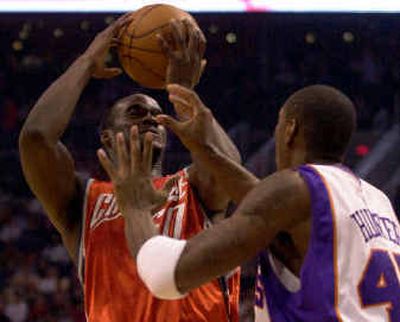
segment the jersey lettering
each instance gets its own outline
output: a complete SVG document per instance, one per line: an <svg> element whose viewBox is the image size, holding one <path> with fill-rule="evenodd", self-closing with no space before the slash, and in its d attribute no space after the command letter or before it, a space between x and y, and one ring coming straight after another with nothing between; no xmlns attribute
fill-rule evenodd
<svg viewBox="0 0 400 322"><path fill-rule="evenodd" d="M400 246L400 228L397 223L393 221L388 218L380 216L371 212L370 210L366 209L360 209L350 215L350 216L357 225L361 232L363 236L366 243L378 237L381 237L390 241Z"/></svg>
<svg viewBox="0 0 400 322"><path fill-rule="evenodd" d="M90 224L90 228L93 229L100 225L104 221L112 220L122 215L121 214L118 209L116 200L113 194L109 193L103 193L98 196L93 213Z"/></svg>

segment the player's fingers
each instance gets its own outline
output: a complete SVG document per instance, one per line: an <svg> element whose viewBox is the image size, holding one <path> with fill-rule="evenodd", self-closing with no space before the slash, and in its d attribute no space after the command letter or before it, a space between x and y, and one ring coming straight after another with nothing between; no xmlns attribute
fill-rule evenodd
<svg viewBox="0 0 400 322"><path fill-rule="evenodd" d="M206 59L202 59L200 67L198 74L195 79L194 82L195 86L196 85L199 83L202 76L205 70L207 64L207 60Z"/></svg>
<svg viewBox="0 0 400 322"><path fill-rule="evenodd" d="M170 94L168 98L169 98L170 102L174 105L174 108L181 122L192 118L194 113L194 109L195 107L182 97L176 95Z"/></svg>
<svg viewBox="0 0 400 322"><path fill-rule="evenodd" d="M167 91L171 94L175 94L185 98L185 99L189 99L193 96L195 96L193 91L192 90L178 84L169 84L167 87Z"/></svg>
<svg viewBox="0 0 400 322"><path fill-rule="evenodd" d="M199 76L199 79L196 81L199 82L200 80L200 79L204 72L207 65L207 61L206 59L202 59L201 64Z"/></svg>
<svg viewBox="0 0 400 322"><path fill-rule="evenodd" d="M206 59L202 59L201 64L201 73L203 73L207 65L207 60Z"/></svg>
<svg viewBox="0 0 400 322"><path fill-rule="evenodd" d="M196 110L203 109L204 107L203 103L195 92L183 86L176 84L168 84L166 88L170 95L174 96L179 97L184 100L182 103L185 102L186 105L190 106Z"/></svg>
<svg viewBox="0 0 400 322"><path fill-rule="evenodd" d="M144 141L143 149L142 164L142 168L146 175L150 175L151 173L152 168L153 150L153 137L152 133L148 132L145 134Z"/></svg>
<svg viewBox="0 0 400 322"><path fill-rule="evenodd" d="M197 45L198 43L198 47L197 49L199 53L200 57L203 57L205 53L207 41L204 34L201 29L197 28L196 31L198 39L199 39Z"/></svg>
<svg viewBox="0 0 400 322"><path fill-rule="evenodd" d="M114 37L119 37L126 28L129 27L130 22L133 20L133 15L130 13L126 13L110 24L108 28L107 28L109 33Z"/></svg>
<svg viewBox="0 0 400 322"><path fill-rule="evenodd" d="M179 92L169 91L169 95L168 98L173 105L178 115L182 118L191 118L193 115L195 109L197 109L197 106L189 100L189 97L180 94ZM189 113L191 115L186 115Z"/></svg>
<svg viewBox="0 0 400 322"><path fill-rule="evenodd" d="M182 133L182 129L184 125L184 122L181 122L167 115L159 115L157 116L156 117L156 121L160 124L171 130L179 137L180 137Z"/></svg>
<svg viewBox="0 0 400 322"><path fill-rule="evenodd" d="M171 27L171 34L174 42L177 48L180 49L184 48L184 35L182 26L183 26L181 22L177 21L176 19L172 19L170 23Z"/></svg>
<svg viewBox="0 0 400 322"><path fill-rule="evenodd" d="M179 21L182 27L184 43L186 47L188 46L191 36L193 33L194 26L190 21L188 18L185 18Z"/></svg>
<svg viewBox="0 0 400 322"><path fill-rule="evenodd" d="M115 47L121 44L121 40L117 37L113 37L111 40L110 45L110 47Z"/></svg>
<svg viewBox="0 0 400 322"><path fill-rule="evenodd" d="M198 31L200 30L197 26L195 22L194 22L188 18L186 18L182 20L183 25L184 24L187 34L188 47L192 46L192 50L197 50L197 44L200 40L199 33Z"/></svg>
<svg viewBox="0 0 400 322"><path fill-rule="evenodd" d="M134 17L131 12L129 12L119 17L114 23L113 21L112 25L115 31L126 26L134 19Z"/></svg>
<svg viewBox="0 0 400 322"><path fill-rule="evenodd" d="M156 36L160 47L162 52L163 52L166 57L171 58L172 53L172 49L170 45L167 41L162 34L157 34Z"/></svg>
<svg viewBox="0 0 400 322"><path fill-rule="evenodd" d="M118 166L120 173L126 174L129 170L129 160L127 151L127 147L125 139L123 132L119 132L116 136L116 146L117 158Z"/></svg>
<svg viewBox="0 0 400 322"><path fill-rule="evenodd" d="M104 169L111 180L114 180L115 176L115 173L114 166L111 161L108 157L106 153L103 149L99 149L98 151L97 149L97 154L99 161L103 168Z"/></svg>
<svg viewBox="0 0 400 322"><path fill-rule="evenodd" d="M113 35L114 33L114 37L121 38L122 34L128 29L130 25L129 23L126 23L124 24L119 27L115 29L114 30Z"/></svg>
<svg viewBox="0 0 400 322"><path fill-rule="evenodd" d="M190 24L188 25L191 27L188 27L189 37L188 48L191 55L197 55L201 57L200 54L199 52L198 54L198 44L200 40L197 32L192 26L192 25L187 22L186 25Z"/></svg>
<svg viewBox="0 0 400 322"><path fill-rule="evenodd" d="M130 134L130 142L131 162L131 170L132 172L139 167L141 159L140 152L140 144L139 137L138 128L136 125L131 127Z"/></svg>

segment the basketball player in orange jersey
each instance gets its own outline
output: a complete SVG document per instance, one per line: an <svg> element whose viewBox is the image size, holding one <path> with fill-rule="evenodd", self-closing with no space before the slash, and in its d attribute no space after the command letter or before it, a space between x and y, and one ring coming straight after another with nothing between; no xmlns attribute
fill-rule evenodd
<svg viewBox="0 0 400 322"><path fill-rule="evenodd" d="M228 276L219 278L195 290L185 300L165 301L154 298L139 278L134 259L127 248L127 242L136 238L128 228L118 208L114 194L114 188L111 182L92 179L85 182L76 173L72 157L68 150L61 142L61 138L69 123L80 95L91 77L110 78L118 75L121 71L115 68L107 68L104 64L104 58L116 35L129 18L123 17L99 34L84 53L70 66L66 72L47 89L32 109L22 129L19 142L22 166L27 182L43 206L49 218L61 235L64 244L78 268L83 287L87 320L91 322L162 322L202 321L206 322L238 321L239 275L238 270ZM169 177L161 177L161 161L166 141L166 133L164 127L157 124L154 118L163 111L155 100L146 95L136 94L121 99L112 106L104 119L101 140L104 149L111 160L117 160L115 133L120 132L128 133L132 125L137 125L141 139L149 132L154 135L152 147L152 168L149 178L154 186L162 192L161 197L156 201L157 209L153 209L153 220L162 234L181 239L187 239L203 230L209 223L210 214L224 212L229 201L227 196L195 157L192 165ZM172 21L171 25L173 38L169 40L164 35L160 35L160 42L169 60L166 83L175 82L190 88L196 84L200 75L205 42L202 32L187 21ZM215 120L209 134L212 141L231 159L240 162L239 152Z"/></svg>
<svg viewBox="0 0 400 322"><path fill-rule="evenodd" d="M360 178L341 163L356 125L355 107L348 97L332 87L320 85L309 86L296 92L286 101L279 114L279 119L275 129L277 172L260 181L239 164L228 158L212 142L207 130L212 124L212 115L194 92L175 84L167 87L173 104L184 105L190 117L183 121L178 121L168 116L158 116L156 120L172 129L191 152L209 166L210 172L219 177L233 200L240 204L233 215L211 228L186 241L158 235L149 217L149 210L159 194L149 183L147 178L150 168L152 134L147 132L142 152L136 125L131 128L130 151L127 150L123 135L117 134L118 165L111 163L103 150L97 151L101 162L113 181L119 182L116 190L117 202L130 230L134 230L136 238L130 241L129 248L136 258L139 275L152 292L160 298L171 299L184 297L187 292L256 255L258 260L257 286L255 296L255 322L379 322L400 321L400 224L388 198L383 192ZM276 257L270 246L281 231L292 236L294 249L299 255L289 254L288 258Z"/></svg>

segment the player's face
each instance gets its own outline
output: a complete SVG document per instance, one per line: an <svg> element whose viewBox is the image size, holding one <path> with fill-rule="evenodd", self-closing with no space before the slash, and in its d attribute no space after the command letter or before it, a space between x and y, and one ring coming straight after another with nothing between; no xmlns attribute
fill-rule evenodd
<svg viewBox="0 0 400 322"><path fill-rule="evenodd" d="M158 103L152 98L146 95L140 94L136 94L127 97L119 101L113 108L115 109L114 120L114 125L113 132L122 131L125 133L129 133L130 129L133 125L137 125L139 130L140 138L143 139L146 132L151 132L153 135L153 147L159 149L164 149L166 142L166 133L165 128L157 123L155 119L156 116L162 113L162 110Z"/></svg>

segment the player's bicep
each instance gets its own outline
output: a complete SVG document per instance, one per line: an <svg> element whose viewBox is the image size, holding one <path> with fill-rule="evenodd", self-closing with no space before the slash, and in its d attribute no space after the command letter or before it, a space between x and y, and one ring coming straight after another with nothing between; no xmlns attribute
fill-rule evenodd
<svg viewBox="0 0 400 322"><path fill-rule="evenodd" d="M48 144L44 139L36 138L36 139L20 137L20 155L23 171L28 184L37 198L39 199L53 224L61 233L72 228L73 220L67 214L71 203L76 197L78 182L72 158L65 146L60 141L55 145Z"/></svg>
<svg viewBox="0 0 400 322"><path fill-rule="evenodd" d="M279 231L286 230L303 221L309 213L309 198L308 191L302 179L296 172L286 171L269 177L260 182L245 198L233 216L196 236L188 242L178 263L176 271L176 282L179 290L184 292L200 285L233 269L245 261L253 257L270 243ZM196 274L192 274L195 269Z"/></svg>

